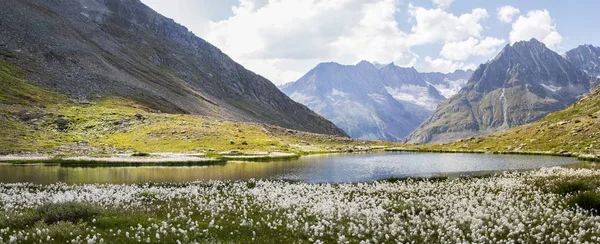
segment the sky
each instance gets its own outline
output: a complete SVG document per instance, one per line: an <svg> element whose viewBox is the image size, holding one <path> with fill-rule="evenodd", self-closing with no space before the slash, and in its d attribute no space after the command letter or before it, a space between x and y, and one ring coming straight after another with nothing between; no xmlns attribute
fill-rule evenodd
<svg viewBox="0 0 600 244"><path fill-rule="evenodd" d="M235 0L141 0L158 12L185 26L195 34L216 46L233 59L249 69L267 78L278 85L297 80L321 62L337 62L343 64L355 64L362 60L385 64L393 62L400 67L413 67L422 72L452 72L458 69L472 69L492 58L506 45L522 40L536 38L553 50L561 54L582 44L600 45L600 32L596 31L595 23L600 23L600 1L594 0L567 1L563 0L506 0L500 1L476 0Z"/></svg>

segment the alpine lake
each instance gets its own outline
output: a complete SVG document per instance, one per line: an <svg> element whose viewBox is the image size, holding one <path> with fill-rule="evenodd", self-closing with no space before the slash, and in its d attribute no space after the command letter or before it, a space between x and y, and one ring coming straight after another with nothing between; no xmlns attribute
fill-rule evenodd
<svg viewBox="0 0 600 244"><path fill-rule="evenodd" d="M385 152L381 153L335 154L329 155L309 155L297 159L266 162L255 162L233 161L211 165L196 166L192 165L182 166L118 166L86 167L85 164L65 165L52 161L33 164L18 164L4 163L0 164L0 182L6 183L29 182L36 184L51 184L60 182L70 184L108 183L112 184L157 183L200 181L214 180L245 181L253 179L296 181L312 183L346 183L367 182L385 179L398 178L448 177L493 174L513 170L529 170L579 163L575 158L563 157L516 155L480 154L441 153Z"/></svg>

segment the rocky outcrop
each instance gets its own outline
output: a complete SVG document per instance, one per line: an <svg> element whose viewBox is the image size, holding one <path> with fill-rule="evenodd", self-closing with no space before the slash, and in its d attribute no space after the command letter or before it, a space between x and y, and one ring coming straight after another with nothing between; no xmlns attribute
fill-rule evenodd
<svg viewBox="0 0 600 244"><path fill-rule="evenodd" d="M99 96L123 96L148 105L157 110L172 113L190 113L225 119L261 122L289 128L318 133L345 135L343 131L306 107L291 100L269 81L239 65L211 44L196 36L184 27L157 13L137 0L80 0L58 1L34 0L0 0L0 57L14 60L27 74L27 78L42 85L67 94L76 99L85 100Z"/></svg>
<svg viewBox="0 0 600 244"><path fill-rule="evenodd" d="M582 45L565 53L563 56L576 67L582 70L592 77L600 77L600 48L591 45Z"/></svg>

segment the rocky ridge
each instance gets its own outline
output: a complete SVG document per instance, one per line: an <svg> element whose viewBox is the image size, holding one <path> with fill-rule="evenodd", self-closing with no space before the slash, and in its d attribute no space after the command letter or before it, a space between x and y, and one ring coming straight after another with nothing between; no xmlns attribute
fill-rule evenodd
<svg viewBox="0 0 600 244"><path fill-rule="evenodd" d="M442 103L430 117L404 140L410 143L443 143L470 137L477 137L491 134L521 125L527 124L545 117L549 113L563 109L579 100L597 84L598 79L591 77L537 40L533 39L529 41L522 41L505 47L495 58L484 64L480 65L466 85L457 95Z"/></svg>
<svg viewBox="0 0 600 244"><path fill-rule="evenodd" d="M268 80L244 68L214 46L193 34L184 27L161 15L137 0L84 0L62 1L28 0L0 0L0 58L13 62L25 71L28 80L68 95L78 101L86 101L92 98L117 95L131 99L163 112L196 114L224 119L267 123L294 129L326 134L345 135L343 131L322 117L290 99Z"/></svg>

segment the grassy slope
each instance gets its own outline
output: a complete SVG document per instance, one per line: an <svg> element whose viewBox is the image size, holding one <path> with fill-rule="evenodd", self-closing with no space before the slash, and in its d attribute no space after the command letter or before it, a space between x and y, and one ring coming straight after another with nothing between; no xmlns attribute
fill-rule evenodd
<svg viewBox="0 0 600 244"><path fill-rule="evenodd" d="M194 152L212 149L218 151L239 150L245 152L268 151L281 151L301 153L330 150L347 150L356 146L388 146L393 144L382 142L369 142L325 135L321 135L289 130L278 127L254 123L223 121L201 116L157 113L141 104L118 97L107 97L86 103L69 102L64 96L28 83L19 69L3 61L0 61L0 128L0 153L36 152L66 154L111 154L121 152Z"/></svg>
<svg viewBox="0 0 600 244"><path fill-rule="evenodd" d="M550 114L545 118L533 123L518 127L486 137L469 139L458 141L454 143L442 145L431 145L413 146L418 149L433 150L467 150L490 151L525 152L572 153L578 155L600 155L600 88L596 88L590 95L573 105L563 110Z"/></svg>

